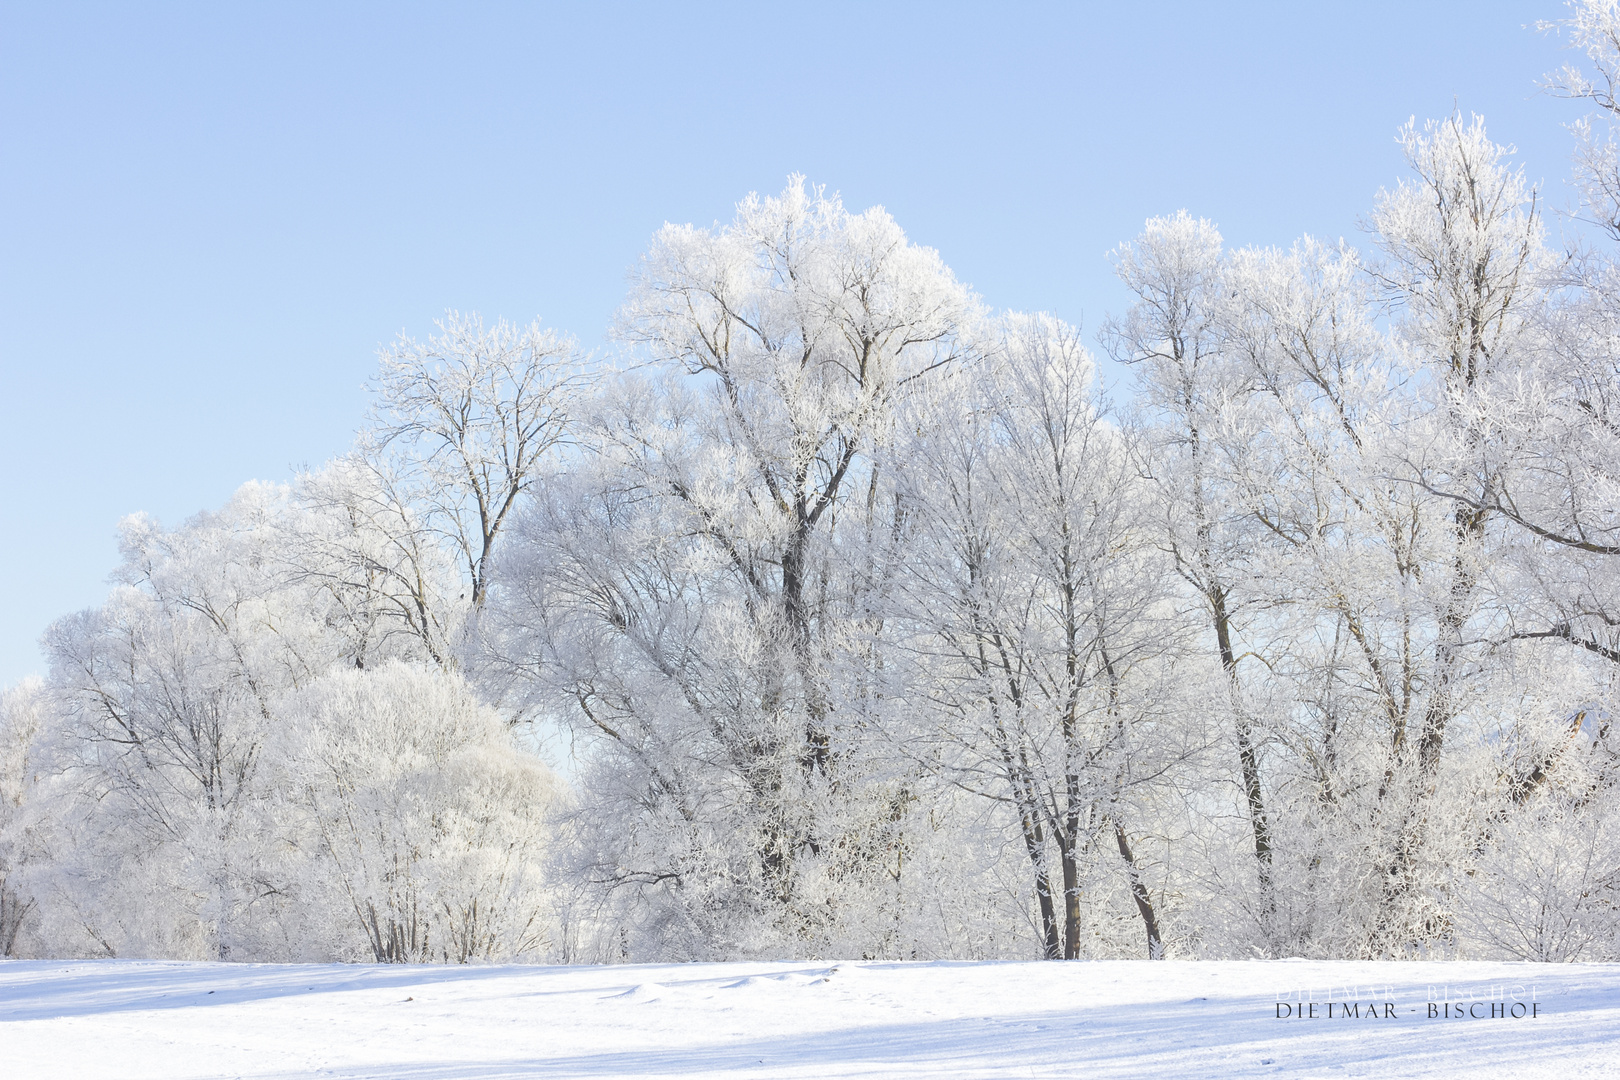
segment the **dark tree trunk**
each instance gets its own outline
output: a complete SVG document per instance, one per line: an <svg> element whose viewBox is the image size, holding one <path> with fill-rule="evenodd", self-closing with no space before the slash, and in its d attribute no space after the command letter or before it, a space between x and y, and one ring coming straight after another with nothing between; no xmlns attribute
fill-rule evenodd
<svg viewBox="0 0 1620 1080"><path fill-rule="evenodd" d="M1160 932L1150 894L1142 881L1134 856L1123 828L1116 822L1114 827L1118 849L1127 869L1131 891L1146 931L1148 959L1153 960L1163 959L1163 948Z"/></svg>
<svg viewBox="0 0 1620 1080"><path fill-rule="evenodd" d="M1211 591L1210 599L1219 655L1233 707L1241 777L1250 816L1257 865L1261 911L1267 920L1275 911L1275 896L1272 875L1272 847L1251 724L1240 697L1235 653L1231 641L1229 615L1226 608L1224 588Z"/></svg>

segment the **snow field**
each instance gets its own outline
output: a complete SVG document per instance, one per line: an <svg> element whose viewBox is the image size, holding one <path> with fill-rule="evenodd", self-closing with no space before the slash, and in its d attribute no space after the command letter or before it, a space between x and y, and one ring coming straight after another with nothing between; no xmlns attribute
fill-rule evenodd
<svg viewBox="0 0 1620 1080"><path fill-rule="evenodd" d="M843 1078L1220 1077L1599 1077L1620 1074L1620 968L1597 965L1313 962L869 963L763 963L549 967L445 967L219 964L120 960L0 962L0 1075L12 1080L44 1078L390 1078L394 1080L500 1080L511 1077ZM1325 1017L1326 1001L1394 1002L1397 1016L1373 1018ZM1427 1018L1429 1000L1476 1002L1481 1019ZM1276 1018L1280 1001L1319 1001L1317 1019ZM1488 1005L1535 1005L1535 1018L1488 1018Z"/></svg>

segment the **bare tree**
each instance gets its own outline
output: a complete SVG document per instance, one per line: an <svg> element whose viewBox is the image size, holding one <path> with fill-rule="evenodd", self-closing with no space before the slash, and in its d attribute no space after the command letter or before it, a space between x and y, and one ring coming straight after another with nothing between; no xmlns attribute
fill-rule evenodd
<svg viewBox="0 0 1620 1080"><path fill-rule="evenodd" d="M523 328L502 320L487 328L478 316L451 312L437 325L442 332L421 343L404 336L380 354L381 369L374 385L378 398L370 437L373 451L399 450L398 465L427 526L441 533L458 554L469 590L468 601L475 614L484 605L490 585L493 550L521 495L533 484L548 453L567 440L575 395L585 380L585 358L573 341L535 323Z"/></svg>
<svg viewBox="0 0 1620 1080"><path fill-rule="evenodd" d="M1110 864L1114 850L1144 932L1149 959L1165 955L1159 913L1130 832L1142 787L1160 779L1181 753L1172 700L1158 680L1176 637L1163 609L1171 566L1154 548L1145 493L1119 430L1104 420L1092 363L1075 330L1048 316L1007 316L992 360L955 372L935 388L934 401L914 413L909 496L918 523L908 570L904 618L924 631L915 649L923 659L914 680L936 708L921 745L942 744L934 766L965 788L1008 806L1031 863L1045 957L1072 959L1084 956L1091 866Z"/></svg>
<svg viewBox="0 0 1620 1080"><path fill-rule="evenodd" d="M1158 442L1149 471L1159 488L1163 518L1161 541L1173 557L1178 572L1203 601L1225 682L1222 698L1229 706L1243 792L1252 834L1261 921L1267 923L1274 908L1271 829L1262 782L1255 719L1246 698L1239 661L1245 654L1237 634L1245 557L1252 549L1252 525L1231 496L1229 478L1224 475L1216 431L1223 410L1238 393L1233 368L1224 355L1219 313L1223 282L1222 241L1213 224L1182 212L1172 217L1151 219L1136 241L1115 251L1116 273L1137 298L1124 316L1106 324L1102 335L1115 360L1139 366L1141 398L1159 421L1153 427Z"/></svg>
<svg viewBox="0 0 1620 1080"><path fill-rule="evenodd" d="M289 516L284 556L291 579L313 588L312 601L321 607L326 624L338 632L345 661L360 669L397 657L412 658L420 653L440 668L454 668L459 658L454 644L467 607L457 560L423 520L422 508L414 505L410 486L393 461L374 455L352 454L299 477L293 497L301 513Z"/></svg>

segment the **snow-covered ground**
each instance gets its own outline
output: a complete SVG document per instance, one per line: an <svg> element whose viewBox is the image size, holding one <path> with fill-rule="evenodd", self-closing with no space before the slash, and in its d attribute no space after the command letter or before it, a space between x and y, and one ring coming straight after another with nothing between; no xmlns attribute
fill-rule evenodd
<svg viewBox="0 0 1620 1080"><path fill-rule="evenodd" d="M1620 967L1476 963L1176 962L1012 963L762 963L572 967L398 967L239 965L133 961L47 962L0 962L0 1078L23 1078L384 1077L405 1080L495 1080L510 1077L1009 1077L1431 1077L1620 1077Z"/></svg>

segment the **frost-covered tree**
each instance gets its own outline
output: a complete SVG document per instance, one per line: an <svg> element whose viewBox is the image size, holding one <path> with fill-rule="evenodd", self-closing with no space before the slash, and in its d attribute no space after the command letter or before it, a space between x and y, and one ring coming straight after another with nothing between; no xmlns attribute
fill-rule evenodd
<svg viewBox="0 0 1620 1080"><path fill-rule="evenodd" d="M1138 376L1132 401L1109 409L1079 331L1047 315L993 314L880 208L857 213L795 176L779 196L746 198L729 224L659 230L616 318L617 367L601 379L565 336L452 314L425 343L403 338L383 351L375 407L354 452L281 486L257 483L177 528L126 520L113 594L48 631L49 677L0 697L0 953L391 962L772 957L1493 956L1549 961L1620 957L1615 700L1620 681L1620 262L1602 245L1546 252L1538 194L1475 117L1402 130L1410 177L1379 196L1368 222L1375 254L1305 238L1289 249L1227 249L1215 226L1188 213L1155 218L1113 257L1132 302L1103 328L1102 345ZM1608 131L1620 58L1620 15L1611 0L1579 0L1559 25L1596 71L1564 70L1550 85L1598 108L1576 135L1585 215L1620 237L1620 158ZM530 750L554 734L573 756L565 785Z"/></svg>
<svg viewBox="0 0 1620 1080"><path fill-rule="evenodd" d="M1537 347L1515 365L1511 378L1484 382L1470 403L1472 424L1493 432L1497 452L1438 489L1472 513L1492 515L1515 526L1505 562L1515 569L1507 586L1513 638L1571 645L1610 662L1620 662L1620 599L1611 583L1614 558L1620 554L1620 520L1615 517L1620 481L1620 271L1609 247L1574 243L1562 264L1538 284L1557 291L1556 302L1547 305L1539 322ZM1571 64L1543 80L1550 92L1596 104L1598 113L1576 124L1575 179L1585 218L1620 238L1620 164L1613 132L1617 114L1613 92L1620 65L1620 10L1610 0L1579 0L1563 20L1541 24L1543 29L1560 31L1593 64L1590 72Z"/></svg>
<svg viewBox="0 0 1620 1080"><path fill-rule="evenodd" d="M1543 88L1556 95L1592 103L1600 111L1572 125L1577 141L1573 177L1589 219L1615 239L1620 239L1620 147L1614 139L1613 124L1620 111L1615 92L1620 85L1620 6L1612 0L1570 0L1565 6L1568 13L1564 19L1539 21L1537 28L1566 37L1568 47L1581 51L1593 67L1589 70L1571 63L1542 78Z"/></svg>
<svg viewBox="0 0 1620 1080"><path fill-rule="evenodd" d="M455 553L465 578L468 602L474 611L482 608L489 590L494 548L520 497L534 482L547 455L567 438L574 393L582 381L584 358L573 341L535 323L522 327L502 321L487 329L479 317L451 312L438 325L441 332L420 343L404 336L380 354L373 427L368 434L370 456L387 456L377 479L388 490L405 484L404 496L422 526L433 529Z"/></svg>
<svg viewBox="0 0 1620 1080"><path fill-rule="evenodd" d="M299 596L277 588L274 520L284 507L283 492L250 484L220 514L202 515L171 533L138 516L123 525L120 586L106 605L57 622L46 637L53 691L61 705L54 736L58 770L75 795L70 813L76 858L69 875L106 900L80 921L107 952L130 948L201 953L223 959L260 947L246 926L259 924L252 912L284 899L274 871L275 847L263 842L270 808L256 783L265 742L274 726L272 703L277 693L322 669L318 624ZM141 907L147 897L165 909L162 919Z"/></svg>
<svg viewBox="0 0 1620 1080"><path fill-rule="evenodd" d="M1164 955L1160 917L1131 833L1155 833L1138 788L1155 783L1188 748L1168 675L1179 637L1169 606L1168 562L1154 546L1147 493L1119 429L1105 420L1092 362L1075 330L1048 316L1007 316L985 361L949 373L905 417L911 430L906 496L916 523L898 615L920 630L909 698L932 718L919 733L933 769L1006 807L1030 860L1044 956L1085 957L1106 904L1093 895L1094 880L1117 866L1143 924L1149 958Z"/></svg>
<svg viewBox="0 0 1620 1080"><path fill-rule="evenodd" d="M37 905L33 887L26 879L28 862L34 845L29 833L29 814L34 808L37 743L43 710L41 682L33 678L0 693L0 957L15 955L21 931Z"/></svg>
<svg viewBox="0 0 1620 1080"><path fill-rule="evenodd" d="M1400 311L1398 337L1411 352L1415 377L1422 379L1430 408L1428 429L1415 452L1428 481L1459 492L1451 512L1450 556L1426 578L1435 603L1435 638L1422 715L1395 745L1393 782L1407 785L1397 850L1388 871L1388 904L1395 909L1415 902L1420 849L1428 837L1427 801L1437 782L1447 730L1461 710L1470 639L1467 629L1477 610L1483 544L1498 477L1492 466L1496 448L1491 426L1481 421L1476 405L1492 383L1511 376L1531 347L1540 304L1539 273L1546 262L1537 193L1509 161L1510 149L1491 142L1479 117L1467 124L1456 114L1421 131L1409 123L1401 139L1415 177L1384 193L1370 221L1383 258L1376 272ZM1405 933L1420 936L1440 930L1431 917L1408 916Z"/></svg>
<svg viewBox="0 0 1620 1080"><path fill-rule="evenodd" d="M286 519L287 536L281 552L289 579L304 587L334 639L334 646L345 661L362 670L394 658L425 659L443 668L455 668L467 604L463 579L457 574L455 557L439 541L438 534L423 521L430 509L417 505L387 459L355 453L298 477L292 498L301 512Z"/></svg>
<svg viewBox="0 0 1620 1080"><path fill-rule="evenodd" d="M666 227L657 234L618 320L618 332L653 374L622 377L595 406L583 461L542 498L526 523L512 578L511 647L596 750L581 799L584 834L596 837L583 871L630 905L656 951L701 955L756 949L807 950L871 919L854 898L882 882L913 800L906 777L875 753L872 731L882 720L882 620L873 607L892 571L891 545L900 512L884 462L899 396L964 355L976 304L931 250L914 246L880 208L856 214L796 177L779 197L748 197L725 228Z"/></svg>
<svg viewBox="0 0 1620 1080"><path fill-rule="evenodd" d="M555 794L549 770L511 745L499 713L479 701L458 676L395 662L373 671L339 670L282 699L277 708L283 727L275 748L278 785L299 814L312 865L302 887L349 912L335 951L346 958L368 957L380 962L456 962L531 959L548 955L551 920L545 880L549 814Z"/></svg>
<svg viewBox="0 0 1620 1080"><path fill-rule="evenodd" d="M1222 239L1212 223L1184 213L1150 220L1134 242L1115 251L1116 272L1135 298L1125 315L1104 325L1104 339L1115 360L1137 366L1138 400L1148 417L1147 442L1152 463L1145 468L1157 492L1160 544L1171 556L1175 569L1206 610L1209 638L1225 683L1217 699L1225 704L1252 841L1259 920L1269 922L1274 907L1271 828L1260 771L1256 718L1239 661L1251 655L1239 637L1245 599L1242 587L1253 571L1248 563L1258 531L1232 490L1219 443L1228 412L1244 391L1242 376L1223 352L1225 330L1220 320L1225 290Z"/></svg>
<svg viewBox="0 0 1620 1080"><path fill-rule="evenodd" d="M350 478L342 463L292 489L249 484L223 509L168 531L139 516L124 523L119 586L105 605L59 621L46 638L53 669L45 685L7 702L7 736L28 726L26 781L10 782L22 759L7 759L7 806L28 794L24 817L8 812L0 842L7 869L26 857L27 896L8 886L7 909L37 925L31 946L52 951L241 959L402 959L456 961L549 955L553 915L542 876L554 792L546 768L514 746L499 718L438 663L398 608L364 609L396 583L355 590L355 568L387 566L404 534L337 512L326 491ZM423 554L417 568L449 569Z"/></svg>

